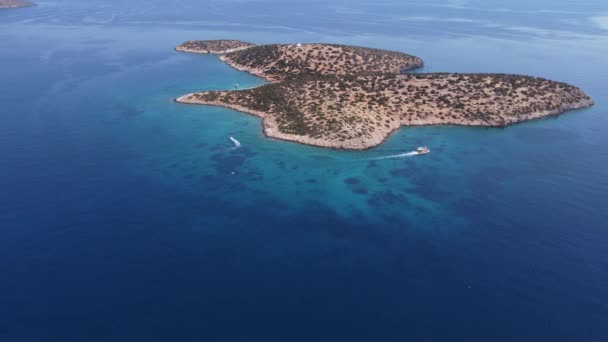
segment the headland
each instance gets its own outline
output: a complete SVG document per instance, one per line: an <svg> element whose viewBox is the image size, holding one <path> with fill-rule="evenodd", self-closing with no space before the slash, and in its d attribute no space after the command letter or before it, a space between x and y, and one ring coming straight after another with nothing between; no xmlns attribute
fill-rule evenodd
<svg viewBox="0 0 608 342"><path fill-rule="evenodd" d="M179 45L175 49L176 51L185 52L208 54L221 54L239 51L256 45L253 44L236 40L206 40L202 41L198 40L193 41L189 41Z"/></svg>

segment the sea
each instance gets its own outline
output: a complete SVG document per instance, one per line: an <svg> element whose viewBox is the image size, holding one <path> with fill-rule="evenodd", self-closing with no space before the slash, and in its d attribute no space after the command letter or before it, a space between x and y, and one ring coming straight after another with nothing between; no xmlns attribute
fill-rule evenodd
<svg viewBox="0 0 608 342"><path fill-rule="evenodd" d="M0 10L0 342L237 341L559 341L608 342L608 3L604 0L351 0L175 0L40 0L37 7ZM426 67L413 72L523 73L577 85L596 101L593 107L505 128L483 128L442 126L401 128L380 146L364 151L338 151L265 138L258 118L223 108L177 104L172 99L192 91L256 87L265 83L262 79L234 70L211 55L177 53L174 46L192 39L237 39L261 44L324 42L397 50L424 58ZM413 157L406 153L425 145L432 153Z"/></svg>

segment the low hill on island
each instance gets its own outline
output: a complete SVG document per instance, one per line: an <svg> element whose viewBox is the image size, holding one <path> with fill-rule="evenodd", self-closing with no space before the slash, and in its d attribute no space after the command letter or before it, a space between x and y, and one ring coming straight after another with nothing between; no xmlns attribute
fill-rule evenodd
<svg viewBox="0 0 608 342"><path fill-rule="evenodd" d="M272 82L276 82L300 76L315 75L319 76L330 75L340 76L366 74L399 74L412 69L423 67L423 60L417 57L398 52L360 47L326 44L290 44L288 45L263 45L253 47L221 56L220 59L236 69L249 72L264 78Z"/></svg>
<svg viewBox="0 0 608 342"><path fill-rule="evenodd" d="M222 106L262 117L264 133L270 137L323 147L347 149L364 149L378 145L392 132L402 126L441 124L501 127L528 120L561 113L569 110L591 106L594 102L578 88L564 83L529 76L500 74L419 73L408 74L403 71L423 65L422 59L397 52L346 46L324 44L252 46L220 57L232 66L265 78L273 83L252 89L231 91L209 91L185 95L175 100L184 103Z"/></svg>
<svg viewBox="0 0 608 342"><path fill-rule="evenodd" d="M31 2L23 0L0 0L0 8L11 8L26 7L35 6L35 4Z"/></svg>

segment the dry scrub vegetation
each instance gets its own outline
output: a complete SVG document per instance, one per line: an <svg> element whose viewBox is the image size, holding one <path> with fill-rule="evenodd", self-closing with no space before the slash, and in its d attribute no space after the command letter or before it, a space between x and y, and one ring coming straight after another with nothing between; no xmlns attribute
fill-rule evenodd
<svg viewBox="0 0 608 342"><path fill-rule="evenodd" d="M239 70L245 70L267 78L274 83L253 89L234 91L212 91L190 94L179 98L178 102L221 105L264 117L264 131L269 136L319 146L352 149L364 149L379 144L393 131L404 125L448 124L482 126L502 126L592 105L592 100L579 89L567 84L534 77L504 74L466 74L446 73L404 74L406 70L422 66L423 62L419 58L401 53L374 49L324 44L268 45L252 47L223 56L223 60Z"/></svg>

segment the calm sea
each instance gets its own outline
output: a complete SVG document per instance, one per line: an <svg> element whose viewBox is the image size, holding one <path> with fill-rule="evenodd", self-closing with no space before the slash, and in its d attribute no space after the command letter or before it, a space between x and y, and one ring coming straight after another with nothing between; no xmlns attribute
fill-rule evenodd
<svg viewBox="0 0 608 342"><path fill-rule="evenodd" d="M608 341L608 5L605 1L490 0L374 1L270 0L39 1L39 7L0 11L0 342L60 341L552 341ZM214 57L173 52L173 47L185 40L231 38L260 43L332 42L399 50L422 57L427 65L422 71L497 72L528 74L577 84L597 102L593 108L502 129L451 127L403 128L378 148L360 152L331 151L263 138L258 118L219 108L178 105L171 99L190 91L260 86L264 81L229 68ZM378 159L408 151L427 144L433 152L423 157ZM235 150L229 136L243 144Z"/></svg>

